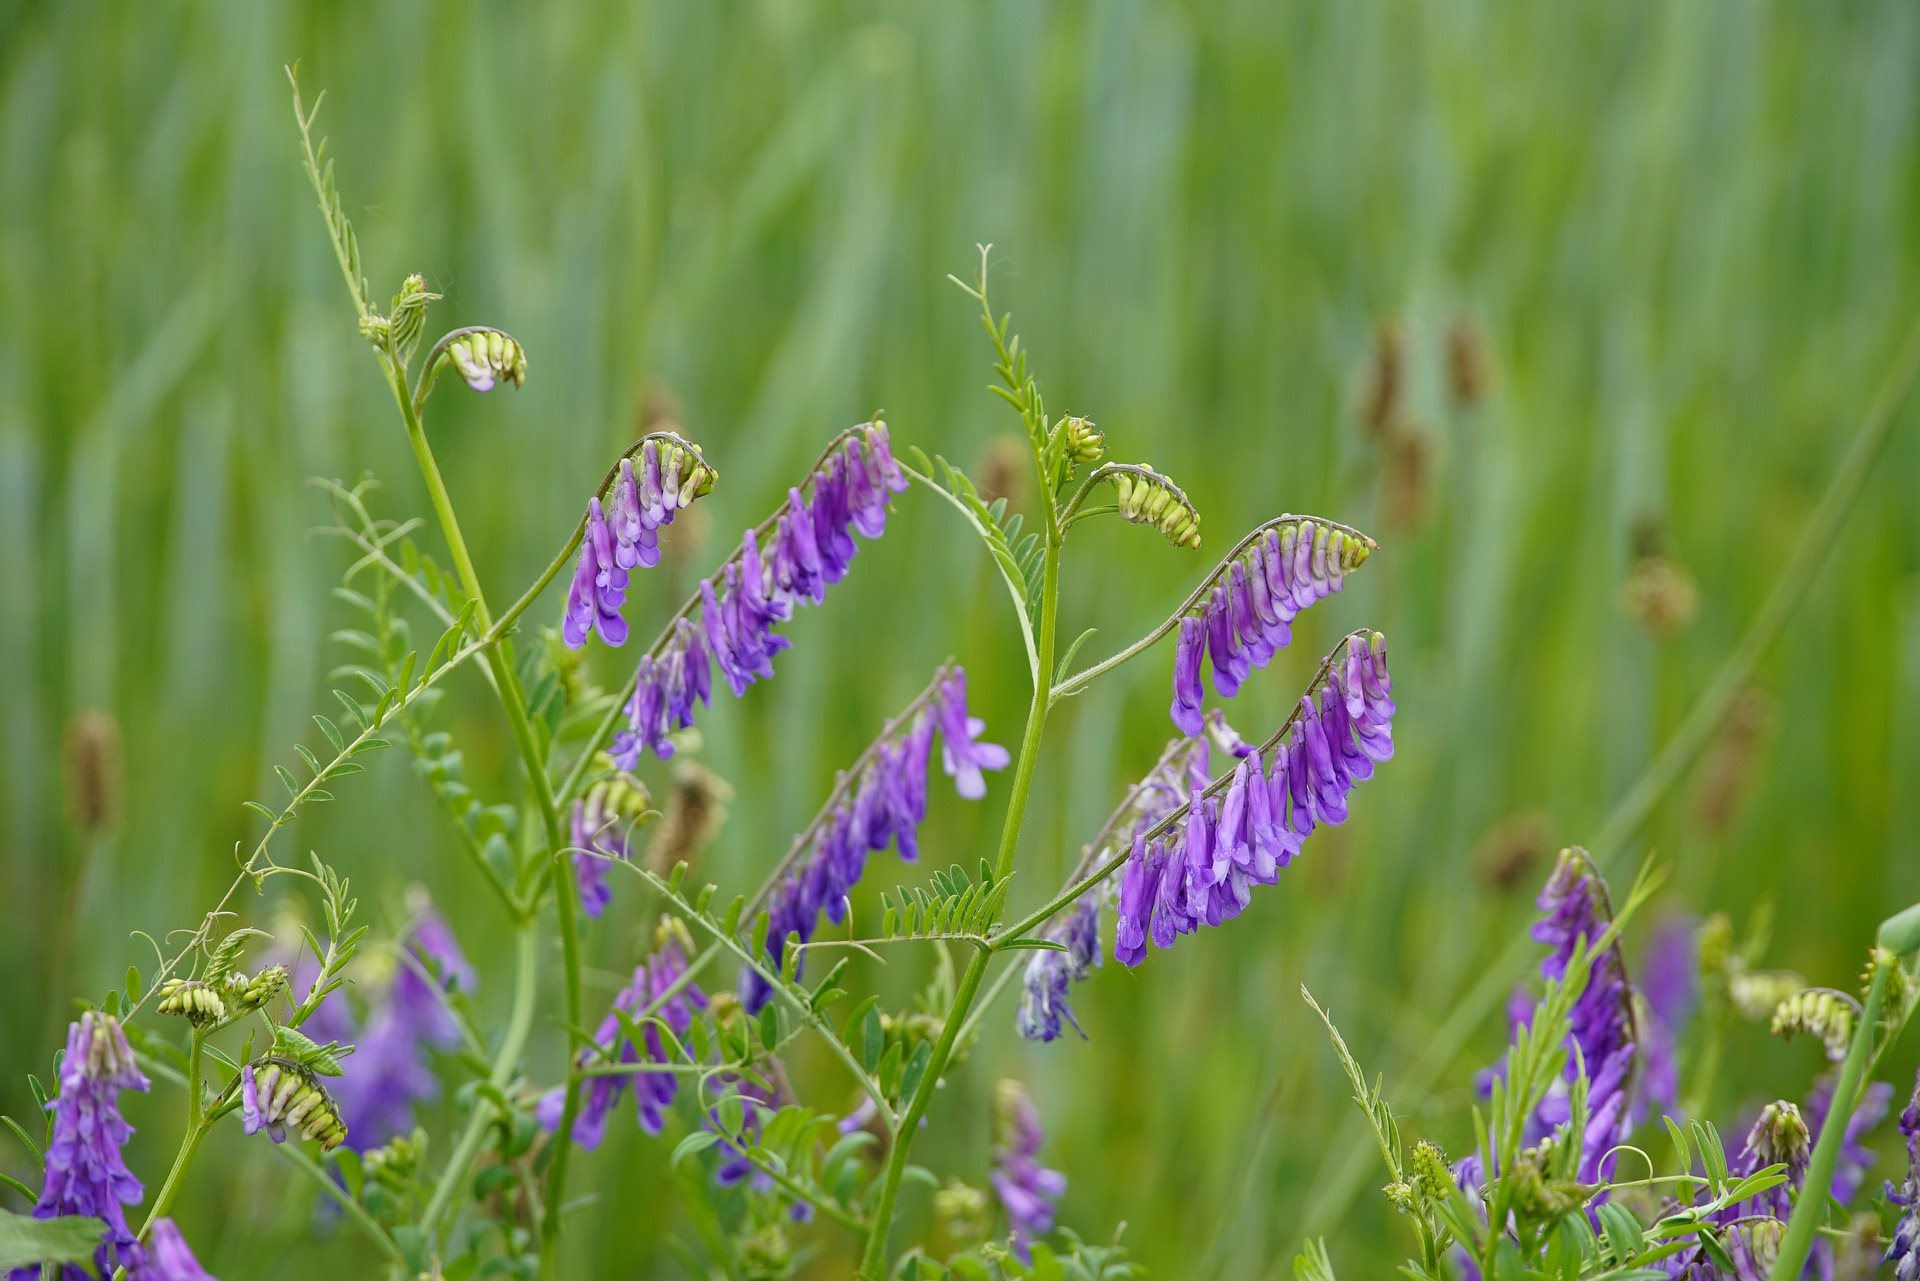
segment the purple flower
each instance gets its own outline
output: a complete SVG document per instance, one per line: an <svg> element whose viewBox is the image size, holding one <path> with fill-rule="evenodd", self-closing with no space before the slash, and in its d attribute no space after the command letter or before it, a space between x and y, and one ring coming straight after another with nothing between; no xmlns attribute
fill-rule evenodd
<svg viewBox="0 0 1920 1281"><path fill-rule="evenodd" d="M622 458L604 507L598 494L590 499L578 565L570 587L562 631L566 645L576 649L583 647L590 632L597 631L609 646L623 646L630 633L623 612L631 568L657 566L660 556L658 529L673 522L675 514L710 489L716 476L695 447L677 437L662 433L646 437L639 451L639 469L631 457Z"/></svg>
<svg viewBox="0 0 1920 1281"><path fill-rule="evenodd" d="M741 550L714 579L703 580L696 606L680 619L662 645L641 660L626 710L627 726L616 737L611 754L622 769L632 769L647 749L664 758L674 752L667 734L692 724L694 704L710 705L713 666L735 696L773 674L772 657L790 644L773 630L799 605L823 602L827 587L843 579L858 548L852 530L871 540L883 533L893 493L906 489L907 479L892 457L885 425L876 421L845 432L802 487L792 488L763 545L761 531L747 531ZM587 582L584 564L575 588Z"/></svg>
<svg viewBox="0 0 1920 1281"><path fill-rule="evenodd" d="M1048 935L1065 947L1067 951L1037 950L1027 965L1023 978L1023 993L1017 1021L1019 1033L1028 1040L1051 1041L1059 1037L1063 1019L1085 1038L1085 1033L1072 1012L1069 997L1069 985L1103 963L1098 934L1098 901L1090 895L1082 897L1061 919L1061 924Z"/></svg>
<svg viewBox="0 0 1920 1281"><path fill-rule="evenodd" d="M967 713L965 673L951 666L889 726L861 757L863 763L842 779L820 816L797 838L788 870L777 880L767 902L770 923L765 947L772 968L780 967L789 935L810 940L823 911L833 923L844 919L847 896L862 877L868 856L896 844L903 860L917 858L917 831L926 814L928 768L934 731L941 732L943 764L961 796L976 800L986 792L982 770L1003 768L1010 758L1004 748L976 739L984 724ZM759 972L749 969L741 974L741 1001L750 1014L759 1012L773 992Z"/></svg>
<svg viewBox="0 0 1920 1281"><path fill-rule="evenodd" d="M154 1222L144 1245L133 1248L138 1257L128 1267L127 1281L218 1281L201 1266L172 1219L162 1218Z"/></svg>
<svg viewBox="0 0 1920 1281"><path fill-rule="evenodd" d="M1640 986L1647 1016L1643 1030L1644 1065L1641 1086L1645 1098L1655 1109L1670 1114L1677 1104L1678 1084L1677 1043L1696 1000L1697 976L1696 938L1697 922L1690 917L1677 915L1666 918L1656 927L1642 967L1643 980Z"/></svg>
<svg viewBox="0 0 1920 1281"><path fill-rule="evenodd" d="M1597 1182L1603 1155L1626 1138L1636 1120L1632 1103L1632 1078L1636 1052L1633 1017L1633 993L1617 943L1591 958L1587 981L1570 1012L1569 1044L1580 1052L1568 1057L1563 1078L1540 1104L1531 1127L1542 1136L1570 1119L1569 1089L1583 1066L1588 1078L1587 1111L1580 1178ZM1540 964L1543 979L1563 979L1577 943L1596 944L1612 921L1603 885L1583 850L1564 851L1538 902L1544 916L1532 927L1532 938L1553 948Z"/></svg>
<svg viewBox="0 0 1920 1281"><path fill-rule="evenodd" d="M1349 792L1392 755L1391 719L1395 711L1383 637L1375 633L1350 637L1343 662L1331 668L1317 705L1311 696L1302 699L1287 737L1272 744L1270 766L1257 749L1238 756L1233 773L1219 785L1194 781L1187 807L1137 832L1121 883L1115 957L1129 967L1145 959L1145 939L1164 949L1202 923L1215 927L1237 916L1248 905L1254 884L1273 884L1317 826L1344 823Z"/></svg>
<svg viewBox="0 0 1920 1281"><path fill-rule="evenodd" d="M574 805L571 823L571 841L580 901L587 916L597 918L611 901L611 890L607 882L608 859L631 859L633 830L648 811L649 795L636 779L622 772L594 783Z"/></svg>
<svg viewBox="0 0 1920 1281"><path fill-rule="evenodd" d="M1221 698L1232 699L1252 670L1265 667L1291 640L1290 624L1300 611L1341 588L1346 574L1359 567L1374 547L1364 536L1323 522L1285 516L1254 537L1244 553L1222 572L1198 612L1181 618L1174 665L1172 719L1185 734L1199 734L1204 693L1201 677L1203 655L1211 658L1215 690Z"/></svg>
<svg viewBox="0 0 1920 1281"><path fill-rule="evenodd" d="M976 800L985 797L986 786L982 770L1003 770L1012 760L1007 749L999 745L978 741L977 736L986 728L982 719L968 715L965 672L956 666L943 686L935 711L942 739L942 768L954 780L958 794L965 799Z"/></svg>
<svg viewBox="0 0 1920 1281"><path fill-rule="evenodd" d="M1043 1140L1037 1109L1024 1089L1014 1081L1001 1081L996 1098L997 1135L991 1182L1008 1218L1016 1253L1023 1261L1029 1261L1029 1242L1053 1229L1055 1204L1064 1192L1067 1183L1064 1174L1038 1165L1037 1154Z"/></svg>
<svg viewBox="0 0 1920 1281"><path fill-rule="evenodd" d="M335 1101L317 1079L312 1070L292 1060L271 1055L242 1067L241 1082L244 1133L253 1134L265 1129L274 1143L284 1143L291 1129L300 1138L317 1140L325 1150L340 1145L348 1131Z"/></svg>
<svg viewBox="0 0 1920 1281"><path fill-rule="evenodd" d="M123 1208L141 1201L143 1186L127 1167L121 1151L134 1130L119 1113L118 1096L122 1090L147 1091L151 1082L139 1070L118 1021L101 1011L88 1011L70 1025L65 1056L60 1065L58 1098L51 1104L54 1114L53 1135L46 1151L43 1189L32 1213L37 1219L74 1215L96 1216L106 1222L106 1233L95 1256L102 1276L112 1271L115 1250L125 1263L137 1248ZM38 1267L14 1269L11 1281L36 1281ZM63 1281L82 1281L85 1270L71 1264L61 1269Z"/></svg>
<svg viewBox="0 0 1920 1281"><path fill-rule="evenodd" d="M410 933L400 941L394 978L370 1014L335 1091L356 1150L367 1150L413 1128L415 1105L437 1098L440 1085L430 1066L428 1047L448 1048L459 1041L459 1027L446 1001L449 990L471 990L476 978L442 916L423 903Z"/></svg>
<svg viewBox="0 0 1920 1281"><path fill-rule="evenodd" d="M1920 1281L1920 1079L1916 1079L1915 1091L1899 1119L1899 1129L1905 1139L1909 1163L1906 1175L1897 1189L1890 1181L1886 1187L1888 1200L1904 1208L1883 1262L1894 1263L1896 1281Z"/></svg>
<svg viewBox="0 0 1920 1281"><path fill-rule="evenodd" d="M615 996L614 1007L595 1031L595 1050L583 1052L577 1061L582 1066L610 1061L623 1064L669 1064L671 1059L658 1027L649 1021L641 1025L639 1045L623 1034L623 1024L638 1023L648 1011L681 1038L691 1025L694 1010L707 1008L707 996L690 981L683 981L688 967L680 938L663 926L654 954L635 968L630 984ZM631 1083L633 1087L640 1128L651 1134L660 1134L677 1091L677 1076L667 1072L631 1073L586 1076L581 1085L582 1106L575 1120L573 1138L585 1148L596 1148L604 1138L607 1118ZM541 1097L536 1110L541 1125L549 1131L558 1130L564 1111L564 1088L556 1087Z"/></svg>

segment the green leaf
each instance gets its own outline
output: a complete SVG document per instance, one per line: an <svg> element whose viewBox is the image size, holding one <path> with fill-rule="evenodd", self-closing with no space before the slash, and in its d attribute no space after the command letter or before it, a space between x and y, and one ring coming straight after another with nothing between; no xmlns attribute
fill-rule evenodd
<svg viewBox="0 0 1920 1281"><path fill-rule="evenodd" d="M862 1065L870 1074L875 1070L885 1052L886 1042L884 1024L876 1005L869 1005L863 1027L863 1040L860 1050Z"/></svg>
<svg viewBox="0 0 1920 1281"><path fill-rule="evenodd" d="M909 1061L901 1079L900 1096L904 1098L910 1098L914 1095L929 1064L932 1056L932 1042L922 1040L918 1045Z"/></svg>
<svg viewBox="0 0 1920 1281"><path fill-rule="evenodd" d="M66 1216L38 1219L0 1209L0 1269L26 1268L41 1263L92 1265L94 1252L107 1232L104 1220L88 1216Z"/></svg>

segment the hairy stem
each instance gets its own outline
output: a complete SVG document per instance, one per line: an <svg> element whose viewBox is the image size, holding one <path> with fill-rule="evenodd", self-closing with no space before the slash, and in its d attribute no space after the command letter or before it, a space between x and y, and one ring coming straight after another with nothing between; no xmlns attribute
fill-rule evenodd
<svg viewBox="0 0 1920 1281"><path fill-rule="evenodd" d="M981 949L972 956L958 984L952 1004L925 1071L896 1128L859 1273L860 1281L882 1281L886 1268L888 1237L900 1185L918 1128L949 1061L985 975L992 954ZM1058 591L1059 528L1050 498L1047 513L1047 544L1043 566L1037 660L1034 673L1032 699L1016 764L995 867L996 882L1010 876L1050 704L1049 676L1054 656Z"/></svg>
<svg viewBox="0 0 1920 1281"><path fill-rule="evenodd" d="M529 920L517 930L515 986L509 1022L488 1079L496 1089L503 1089L511 1081L531 1031L536 995L538 967L537 926ZM421 1231L431 1237L450 1205L480 1147L493 1117L493 1105L480 1098L418 1223Z"/></svg>
<svg viewBox="0 0 1920 1281"><path fill-rule="evenodd" d="M555 887L554 897L562 950L565 1019L570 1027L580 1026L583 1006L580 951L576 917L577 890L571 861L564 856L566 837L543 753L534 734L519 677L508 646L503 642L488 649L487 659L540 812L547 840L545 855ZM402 414L412 447L464 592L474 604L475 619L482 630L491 637L496 628L425 429L404 384L404 372L390 362L386 366L391 389ZM542 1227L542 1274L552 1265L552 1248L557 1237L574 1122L581 1101L578 1077L568 1074L560 1126L555 1135L546 1191L546 1215Z"/></svg>

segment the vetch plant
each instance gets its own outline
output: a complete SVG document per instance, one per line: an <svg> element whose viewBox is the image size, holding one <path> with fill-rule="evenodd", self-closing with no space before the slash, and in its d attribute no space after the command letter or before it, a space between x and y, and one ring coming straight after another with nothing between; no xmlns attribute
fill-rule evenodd
<svg viewBox="0 0 1920 1281"><path fill-rule="evenodd" d="M1053 1225L1066 1176L1044 1165L1045 1120L1020 1083L999 1085L992 1168L950 1172L938 1246L895 1241L900 1195L935 1091L964 1061L995 998L1020 983L1019 1030L1040 1041L1077 1027L1070 992L1112 953L1123 966L1244 911L1320 827L1345 821L1354 788L1392 755L1393 699L1384 637L1358 629L1317 664L1286 721L1251 743L1203 705L1202 660L1222 701L1279 661L1298 613L1337 590L1376 548L1363 533L1317 516L1279 515L1246 533L1159 626L1103 661L1073 666L1084 640L1061 645L1060 590L1072 530L1106 514L1159 531L1177 554L1201 546L1201 514L1173 478L1113 456L1125 436L1047 408L1011 321L989 303L986 250L965 292L981 310L1001 398L1018 417L1034 482L1031 510L1015 514L940 456L904 447L878 417L829 436L818 457L669 615L643 619L634 577L655 567L689 505L725 503L720 468L689 435L651 430L582 482L584 514L531 585L502 610L487 595L427 427L438 396L525 388L536 369L522 343L497 325L462 325L427 343L430 313L449 302L415 274L378 308L325 148L294 85L301 152L356 320L419 470L440 548L426 547L422 521L376 515L372 482L321 485L351 560L336 595L354 614L335 714L314 717L321 741L280 773L287 800L248 805L260 829L226 893L194 926L168 934L150 984L136 971L74 1023L43 1141L17 1127L42 1174L26 1259L75 1276L86 1264L140 1278L207 1277L167 1213L191 1187L206 1136L228 1119L322 1193L397 1277L564 1276L584 1161L631 1103L637 1130L666 1139L702 1230L676 1247L704 1273L785 1277L833 1233L863 1278L1135 1276L1116 1236L1095 1245ZM974 714L965 663L949 658L839 774L813 817L749 890L726 893L690 874L725 790L697 765L699 710L775 677L796 610L823 605L915 490L957 514L999 576L1028 663L1028 715L1013 735ZM1178 734L1095 837L1065 887L1039 904L1020 877L1019 843L1052 710L1166 639ZM440 810L460 869L494 901L493 929L462 944L422 895L409 894L402 929L376 938L348 882L321 856L282 862L276 837L399 743ZM437 717L452 672L479 667L523 779L516 799L484 797L465 771L466 751ZM157 1084L180 1098L185 1136L137 1231L125 1214L146 1192L126 1160L122 1094ZM962 801L1003 807L993 849L958 849L927 826L935 768ZM932 954L933 975L905 1008L855 995L867 959L904 947ZM649 941L605 1011L589 1008L586 944L608 930ZM480 1017L473 954L512 958L505 1023ZM899 888L884 892L877 932L854 919L855 892L887 852ZM597 687L580 651L625 647L642 633L623 689ZM242 890L291 887L294 915L245 925ZM793 1071L789 1050L803 1037L825 1045L833 1078ZM428 1127L425 1105L448 1097L465 1115L448 1134ZM555 1054L533 1057L550 1001ZM655 794L673 797L652 843ZM670 757L676 777L648 779Z"/></svg>

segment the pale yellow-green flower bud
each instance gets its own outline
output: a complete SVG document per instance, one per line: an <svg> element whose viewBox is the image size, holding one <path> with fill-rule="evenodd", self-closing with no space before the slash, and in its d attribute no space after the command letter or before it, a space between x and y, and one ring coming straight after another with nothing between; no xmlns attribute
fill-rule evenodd
<svg viewBox="0 0 1920 1281"><path fill-rule="evenodd" d="M160 999L156 1007L160 1013L183 1016L196 1027L207 1027L224 1021L227 1016L227 1008L220 994L211 986L205 983L191 980L170 979L160 985L159 991Z"/></svg>

